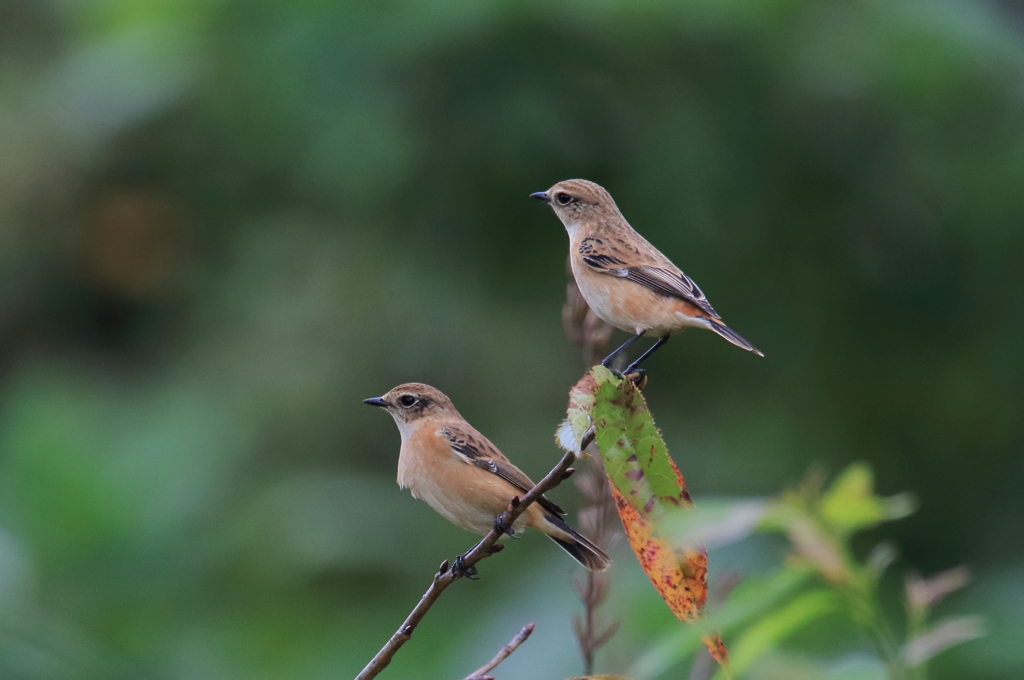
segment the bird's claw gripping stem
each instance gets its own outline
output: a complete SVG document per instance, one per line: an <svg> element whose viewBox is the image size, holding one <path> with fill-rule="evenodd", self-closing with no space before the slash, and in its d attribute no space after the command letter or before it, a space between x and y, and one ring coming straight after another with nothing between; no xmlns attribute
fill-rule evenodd
<svg viewBox="0 0 1024 680"><path fill-rule="evenodd" d="M462 577L472 580L478 580L478 572L475 567L465 565L463 555L458 555L454 560L452 567L452 571L456 572Z"/></svg>

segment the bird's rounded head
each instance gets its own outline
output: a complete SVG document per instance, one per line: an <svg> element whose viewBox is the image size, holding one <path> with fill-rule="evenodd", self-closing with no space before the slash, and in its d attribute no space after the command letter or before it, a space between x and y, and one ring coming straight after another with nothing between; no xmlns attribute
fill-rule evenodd
<svg viewBox="0 0 1024 680"><path fill-rule="evenodd" d="M591 181L580 179L572 179L559 182L546 191L530 195L549 204L566 228L571 230L583 221L619 216L620 212L610 194L601 186Z"/></svg>
<svg viewBox="0 0 1024 680"><path fill-rule="evenodd" d="M398 423L410 423L425 417L459 415L450 399L438 389L422 383L406 383L395 387L382 396L363 400L365 403L383 408L390 413Z"/></svg>

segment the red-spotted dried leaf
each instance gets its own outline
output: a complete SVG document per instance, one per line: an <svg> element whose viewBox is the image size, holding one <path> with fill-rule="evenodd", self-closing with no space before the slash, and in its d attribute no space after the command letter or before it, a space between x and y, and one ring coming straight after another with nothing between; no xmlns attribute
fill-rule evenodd
<svg viewBox="0 0 1024 680"><path fill-rule="evenodd" d="M675 615L682 621L693 621L699 616L707 596L707 557L704 551L695 549L685 550L676 550L670 542L656 535L653 524L643 517L613 484L611 490L629 542L641 566L658 592Z"/></svg>
<svg viewBox="0 0 1024 680"><path fill-rule="evenodd" d="M701 640L714 660L728 673L729 665L729 659L728 652L719 634L715 633L714 634L703 636Z"/></svg>
<svg viewBox="0 0 1024 680"><path fill-rule="evenodd" d="M580 443L592 424L592 414L597 387L597 383L592 374L588 371L570 391L566 420L562 423L556 433L556 442L563 450L581 453Z"/></svg>
<svg viewBox="0 0 1024 680"><path fill-rule="evenodd" d="M587 429L593 426L595 439L628 540L643 569L672 612L682 621L691 622L700 616L707 596L707 554L701 546L677 547L659 529L666 515L693 506L681 473L669 455L640 392L630 381L622 379L598 365L570 391L568 418L559 431L559 439L565 448L577 447ZM704 644L718 663L727 669L728 655L720 637L716 634L703 637Z"/></svg>

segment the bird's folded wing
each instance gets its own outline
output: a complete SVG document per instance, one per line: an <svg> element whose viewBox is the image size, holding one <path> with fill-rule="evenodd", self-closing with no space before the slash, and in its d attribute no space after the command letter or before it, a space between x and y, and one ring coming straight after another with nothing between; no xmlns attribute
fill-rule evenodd
<svg viewBox="0 0 1024 680"><path fill-rule="evenodd" d="M621 260L611 255L597 253L582 256L582 260L592 269L598 272L626 279L642 285L659 294L684 300L693 304L716 319L721 318L708 301L696 283L680 270L650 265L639 265L629 266Z"/></svg>
<svg viewBox="0 0 1024 680"><path fill-rule="evenodd" d="M498 476L524 494L534 487L534 483L487 440L477 433L465 431L461 428L449 426L441 429L441 433L447 440L452 450L464 461ZM548 499L542 497L536 502L546 509L558 515L566 515L565 511Z"/></svg>

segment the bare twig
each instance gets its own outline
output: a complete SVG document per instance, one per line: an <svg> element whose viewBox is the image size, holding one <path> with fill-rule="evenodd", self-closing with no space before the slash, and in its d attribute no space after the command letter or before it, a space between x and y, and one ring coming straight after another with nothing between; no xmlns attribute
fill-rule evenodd
<svg viewBox="0 0 1024 680"><path fill-rule="evenodd" d="M564 474L576 458L574 452L567 452L553 469L520 499L515 496L510 502L507 510L497 518L495 527L469 551L460 557L463 569L468 569L505 546L495 543L523 512L532 503L561 482ZM408 641L417 626L444 590L463 575L458 569L449 569L447 559L435 575L430 586L402 624L378 653L357 676L355 680L369 680L381 672L389 663L398 649Z"/></svg>
<svg viewBox="0 0 1024 680"><path fill-rule="evenodd" d="M584 675L592 675L595 654L618 630L618 621L603 625L598 621L597 610L606 599L610 588L610 580L607 572L596 572L588 571L579 579L574 580L574 585L584 607L584 614L573 616L573 627L584 664ZM576 485L589 503L579 512L580 530L606 552L616 537L614 517L616 512L603 467L595 457L576 479Z"/></svg>
<svg viewBox="0 0 1024 680"><path fill-rule="evenodd" d="M523 627L510 642L497 653L494 658L486 664L469 675L463 680L495 680L493 676L487 674L496 667L522 644L530 635L534 631L535 624L531 623Z"/></svg>

